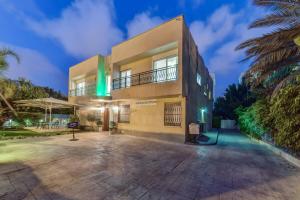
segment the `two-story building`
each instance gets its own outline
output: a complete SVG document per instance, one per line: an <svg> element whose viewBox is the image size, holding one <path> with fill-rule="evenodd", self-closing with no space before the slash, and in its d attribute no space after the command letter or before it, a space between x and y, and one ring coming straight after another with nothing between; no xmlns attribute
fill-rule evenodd
<svg viewBox="0 0 300 200"><path fill-rule="evenodd" d="M70 68L69 73L69 102L83 105L78 112L81 124L92 124L95 119L103 121L103 130L108 130L109 124L114 121L119 131L124 132L138 132L161 135L178 137L185 141L189 141L188 127L190 123L202 123L205 130L211 129L212 120L213 92L213 81L206 67L189 30L185 23L182 15L162 24L112 47L111 55L105 56L98 55L88 59Z"/></svg>

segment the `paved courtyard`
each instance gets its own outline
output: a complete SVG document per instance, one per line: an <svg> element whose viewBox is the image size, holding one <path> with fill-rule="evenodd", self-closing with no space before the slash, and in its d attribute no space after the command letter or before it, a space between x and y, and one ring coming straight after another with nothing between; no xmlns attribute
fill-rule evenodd
<svg viewBox="0 0 300 200"><path fill-rule="evenodd" d="M280 199L300 199L300 169L291 165L262 146L237 133L225 133L220 136L218 146L191 146L180 144L161 142L131 136L119 135L109 136L103 133L84 133L77 136L80 140L76 142L69 141L70 135L57 136L45 138L35 138L19 140L4 141L0 142L0 199L36 199L40 200L56 199L85 199L89 200L96 199L118 200L129 199L138 199L142 200L151 199L185 200L190 199L253 199L257 200Z"/></svg>

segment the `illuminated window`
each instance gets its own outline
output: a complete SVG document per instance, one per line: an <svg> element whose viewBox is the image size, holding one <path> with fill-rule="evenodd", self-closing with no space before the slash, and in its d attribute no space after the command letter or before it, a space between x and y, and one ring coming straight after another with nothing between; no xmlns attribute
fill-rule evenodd
<svg viewBox="0 0 300 200"><path fill-rule="evenodd" d="M120 75L121 79L121 88L130 87L131 83L131 70L124 70L126 71L121 71Z"/></svg>
<svg viewBox="0 0 300 200"><path fill-rule="evenodd" d="M153 77L155 81L159 82L163 82L177 79L177 70L178 58L177 56L173 56L171 57L165 58L158 60L154 61L153 66L154 72Z"/></svg>
<svg viewBox="0 0 300 200"><path fill-rule="evenodd" d="M181 102L177 102L173 103L165 103L164 110L164 125L167 126L181 126L181 114L182 110L181 106Z"/></svg>
<svg viewBox="0 0 300 200"><path fill-rule="evenodd" d="M130 105L122 105L119 107L118 118L120 120L117 120L121 123L129 123L130 121Z"/></svg>
<svg viewBox="0 0 300 200"><path fill-rule="evenodd" d="M85 81L83 80L79 81L77 81L76 84L76 96L84 96L85 94Z"/></svg>
<svg viewBox="0 0 300 200"><path fill-rule="evenodd" d="M196 79L197 83L200 87L201 85L201 75L198 73L197 72Z"/></svg>
<svg viewBox="0 0 300 200"><path fill-rule="evenodd" d="M106 77L106 81L107 89L106 94L109 96L111 92L111 76L109 75L107 76Z"/></svg>

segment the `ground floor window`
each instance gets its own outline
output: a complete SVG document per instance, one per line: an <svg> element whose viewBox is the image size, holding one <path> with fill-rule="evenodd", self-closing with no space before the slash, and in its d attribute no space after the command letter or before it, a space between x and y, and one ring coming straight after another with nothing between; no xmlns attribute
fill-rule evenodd
<svg viewBox="0 0 300 200"><path fill-rule="evenodd" d="M167 126L181 126L182 115L181 117L182 111L181 102L176 102L174 103L165 103L164 110L164 125Z"/></svg>
<svg viewBox="0 0 300 200"><path fill-rule="evenodd" d="M120 105L118 115L118 121L122 123L129 123L130 121L130 105Z"/></svg>

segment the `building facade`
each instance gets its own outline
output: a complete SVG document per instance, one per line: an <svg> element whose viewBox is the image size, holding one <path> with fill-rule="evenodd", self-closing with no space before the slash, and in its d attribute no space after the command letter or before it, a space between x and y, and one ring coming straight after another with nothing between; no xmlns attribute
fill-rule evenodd
<svg viewBox="0 0 300 200"><path fill-rule="evenodd" d="M139 132L178 137L185 141L189 141L188 127L190 123L201 123L204 130L210 130L212 123L213 89L213 81L206 67L188 28L185 23L183 16L179 16L152 29L112 47L111 55L105 56L98 55L88 59L74 66L69 69L69 102L83 105L78 112L81 124L90 125L94 124L97 120L102 122L104 130L108 130L109 124L115 124L119 132Z"/></svg>

